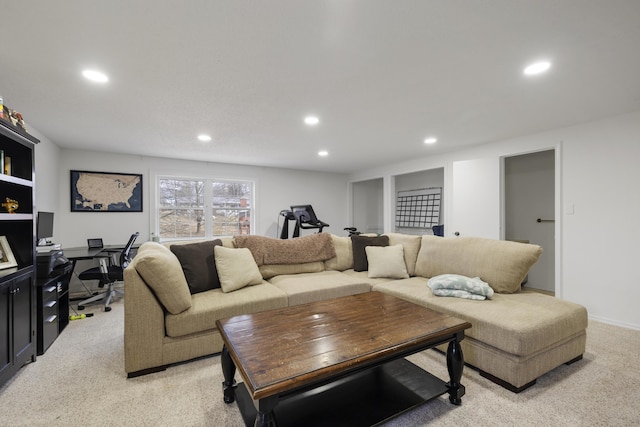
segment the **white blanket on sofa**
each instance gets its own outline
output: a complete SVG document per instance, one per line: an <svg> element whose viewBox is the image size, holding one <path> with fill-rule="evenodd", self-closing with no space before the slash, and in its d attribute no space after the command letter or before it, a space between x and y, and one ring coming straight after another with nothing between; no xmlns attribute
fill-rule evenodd
<svg viewBox="0 0 640 427"><path fill-rule="evenodd" d="M455 274L444 274L429 278L428 285L436 296L455 297L476 300L484 300L493 296L494 291L489 285L478 277L472 278Z"/></svg>

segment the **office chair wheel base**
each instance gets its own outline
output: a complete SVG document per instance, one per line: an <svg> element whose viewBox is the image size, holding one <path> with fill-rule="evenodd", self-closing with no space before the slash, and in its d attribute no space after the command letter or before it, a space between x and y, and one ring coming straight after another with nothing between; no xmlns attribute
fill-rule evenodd
<svg viewBox="0 0 640 427"><path fill-rule="evenodd" d="M85 306L83 305L78 305L78 310L84 310L85 308Z"/></svg>
<svg viewBox="0 0 640 427"><path fill-rule="evenodd" d="M104 306L104 310L105 312L109 312L113 309L110 307L106 306L105 308Z"/></svg>

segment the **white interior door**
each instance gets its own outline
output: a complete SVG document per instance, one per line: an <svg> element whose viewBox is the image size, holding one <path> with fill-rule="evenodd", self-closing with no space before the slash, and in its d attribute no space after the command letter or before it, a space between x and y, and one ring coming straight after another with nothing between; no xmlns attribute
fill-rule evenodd
<svg viewBox="0 0 640 427"><path fill-rule="evenodd" d="M455 236L476 237L482 237L500 239L501 235L500 230L501 221L500 216L500 157L478 159L453 162L452 169L451 211L448 216L451 224L445 224L445 232L447 237Z"/></svg>

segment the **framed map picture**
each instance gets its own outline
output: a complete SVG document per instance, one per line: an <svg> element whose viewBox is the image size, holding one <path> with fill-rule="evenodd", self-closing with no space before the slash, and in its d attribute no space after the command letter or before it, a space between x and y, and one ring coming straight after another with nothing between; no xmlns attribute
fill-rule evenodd
<svg viewBox="0 0 640 427"><path fill-rule="evenodd" d="M80 171L70 170L71 198L71 212L143 212L143 193L142 186L144 177L140 174Z"/></svg>

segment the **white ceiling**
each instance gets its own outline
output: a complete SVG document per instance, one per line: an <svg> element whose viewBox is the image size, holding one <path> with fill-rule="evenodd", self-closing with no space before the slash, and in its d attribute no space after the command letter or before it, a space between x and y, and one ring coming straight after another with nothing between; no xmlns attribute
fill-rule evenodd
<svg viewBox="0 0 640 427"><path fill-rule="evenodd" d="M27 122L62 147L219 162L341 172L347 172L457 149L465 146L557 128L640 109L640 0L382 0L263 0L214 0L182 1L160 0L26 0L1 3L0 18L3 41L0 45L0 93L6 105L23 113ZM548 74L529 79L521 73L525 65L537 59L549 59L554 63ZM84 68L98 68L110 76L109 84L95 85L80 77ZM313 113L322 120L313 129L302 122L305 115ZM214 140L204 144L195 137L208 132ZM428 147L422 141L433 134L440 141ZM316 155L321 148L331 153L323 159Z"/></svg>

